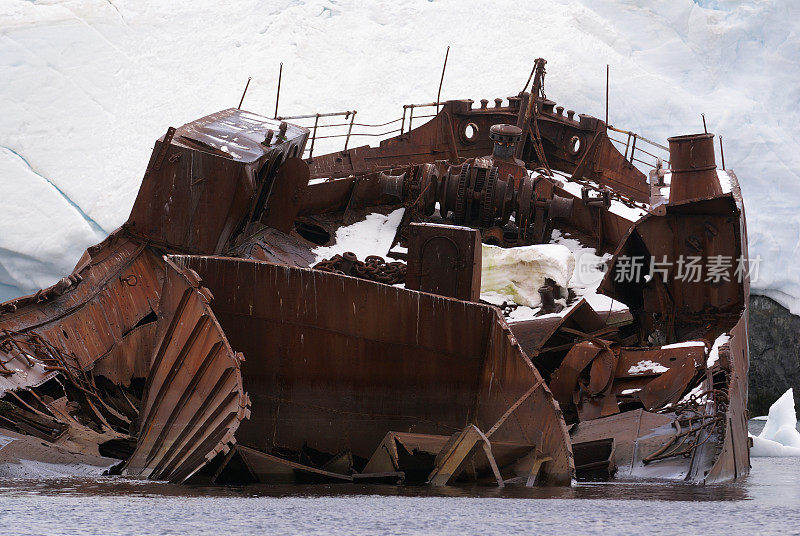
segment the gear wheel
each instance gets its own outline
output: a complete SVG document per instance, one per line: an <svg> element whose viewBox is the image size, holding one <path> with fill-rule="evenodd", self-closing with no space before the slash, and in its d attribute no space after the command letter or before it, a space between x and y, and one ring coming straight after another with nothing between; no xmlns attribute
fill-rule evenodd
<svg viewBox="0 0 800 536"><path fill-rule="evenodd" d="M481 195L481 200L479 216L479 220L481 228L489 228L495 219L495 209L494 205L496 190L496 186L499 174L498 167L493 167L489 169L486 182Z"/></svg>
<svg viewBox="0 0 800 536"><path fill-rule="evenodd" d="M471 166L468 164L463 164L459 178L456 200L456 204L454 212L454 222L458 225L463 225L466 213L466 194L467 182L470 176Z"/></svg>
<svg viewBox="0 0 800 536"><path fill-rule="evenodd" d="M487 177L488 169L480 166L475 166L466 194L466 199L467 207L465 213L470 223L479 222L480 212L480 203L476 198L476 192L479 199L482 194Z"/></svg>
<svg viewBox="0 0 800 536"><path fill-rule="evenodd" d="M535 194L533 180L529 179L524 179L521 184L517 196L517 224L521 232L524 232L532 222L532 211L531 209L535 202Z"/></svg>

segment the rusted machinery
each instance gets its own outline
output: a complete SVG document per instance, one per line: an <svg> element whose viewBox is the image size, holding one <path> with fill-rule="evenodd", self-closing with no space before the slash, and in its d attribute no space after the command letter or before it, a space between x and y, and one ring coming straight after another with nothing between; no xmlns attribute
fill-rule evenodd
<svg viewBox="0 0 800 536"><path fill-rule="evenodd" d="M537 60L530 88L504 100L436 102L438 114L412 130L404 112L400 134L373 146L346 147L354 133L352 118L344 150L305 159L305 146L326 114L313 114L315 130L231 108L172 129L157 141L129 220L100 244L89 248L71 275L36 294L0 304L0 426L71 449L115 457L123 474L182 482L370 482L445 485L472 482L494 485L569 485L574 479L665 478L717 483L747 474L750 459L746 431L748 279L721 270L748 259L742 193L732 172L715 170L712 134L669 138L670 148L563 108L544 96L544 60ZM512 282L555 260L585 254L606 269L602 282L563 284L543 275L528 294L541 297L538 307L521 300L492 303L482 287L486 243L508 252L533 251ZM696 277L687 277L690 257L706 261Z"/></svg>

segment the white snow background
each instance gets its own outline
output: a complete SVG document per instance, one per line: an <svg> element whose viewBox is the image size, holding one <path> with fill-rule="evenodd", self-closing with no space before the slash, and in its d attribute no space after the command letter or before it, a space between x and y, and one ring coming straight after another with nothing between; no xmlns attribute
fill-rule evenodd
<svg viewBox="0 0 800 536"><path fill-rule="evenodd" d="M610 123L662 141L671 135L702 131L700 112L705 112L710 131L723 135L727 167L735 169L744 189L752 256L764 258L755 288L800 313L800 198L800 134L795 126L800 124L800 3L795 0L764 1L616 0L555 1L287 0L229 2L129 0L0 0L0 301L47 286L72 269L83 250L126 221L154 142L166 129L238 103L247 76L253 77L243 108L272 116L279 61L284 63L280 115L357 109L359 121L377 123L400 117L402 104L434 101L445 47L452 45L441 98L494 98L519 93L536 56L547 58L547 96L569 109L604 117L605 63L611 64ZM317 152L340 148L330 143Z"/></svg>

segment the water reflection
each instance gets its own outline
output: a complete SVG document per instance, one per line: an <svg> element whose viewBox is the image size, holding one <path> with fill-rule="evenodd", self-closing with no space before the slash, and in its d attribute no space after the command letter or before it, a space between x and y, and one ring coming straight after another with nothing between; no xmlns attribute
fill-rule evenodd
<svg viewBox="0 0 800 536"><path fill-rule="evenodd" d="M580 483L574 487L542 488L507 487L503 489L475 486L444 487L341 484L315 485L256 485L215 487L179 485L118 477L28 480L24 479L8 479L0 483L0 495L99 496L213 498L276 498L285 497L306 498L371 496L376 497L410 497L532 499L584 499L626 501L633 500L656 501L692 501L697 502L754 500L758 502L786 502L800 505L800 458L754 458L750 475L733 483L710 486L703 486L671 482L642 482ZM751 421L749 425L751 433L757 434L764 425L763 421Z"/></svg>
<svg viewBox="0 0 800 536"><path fill-rule="evenodd" d="M408 497L456 497L526 499L586 499L696 501L726 501L750 499L749 490L750 478L731 484L710 486L700 486L681 483L623 482L599 483L580 483L573 487L544 487L530 488L511 486L502 489L482 486L454 486L444 487L341 484L315 485L258 485L213 487L177 485L160 482L133 480L122 477L105 477L96 479L8 480L0 487L0 494L18 494L96 496L175 497L216 497L235 498L276 497L385 496Z"/></svg>
<svg viewBox="0 0 800 536"><path fill-rule="evenodd" d="M196 536L291 534L349 535L354 534L466 534L497 535L530 533L535 534L675 534L792 533L800 524L800 458L755 458L751 475L733 484L714 486L642 483L581 484L573 488L515 488L453 487L441 488L364 485L202 487L175 485L116 477L92 479L25 480L5 480L0 483L0 534L138 535L145 534L189 534Z"/></svg>

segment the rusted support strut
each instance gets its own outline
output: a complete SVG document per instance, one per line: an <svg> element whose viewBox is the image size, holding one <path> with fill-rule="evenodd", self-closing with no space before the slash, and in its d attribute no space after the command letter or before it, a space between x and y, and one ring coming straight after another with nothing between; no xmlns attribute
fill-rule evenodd
<svg viewBox="0 0 800 536"><path fill-rule="evenodd" d="M481 448L487 458L492 471L499 487L504 487L504 483L491 449L491 445L487 437L474 425L470 424L462 431L450 445L446 446L429 478L429 483L433 486L444 486L453 483L466 467Z"/></svg>

